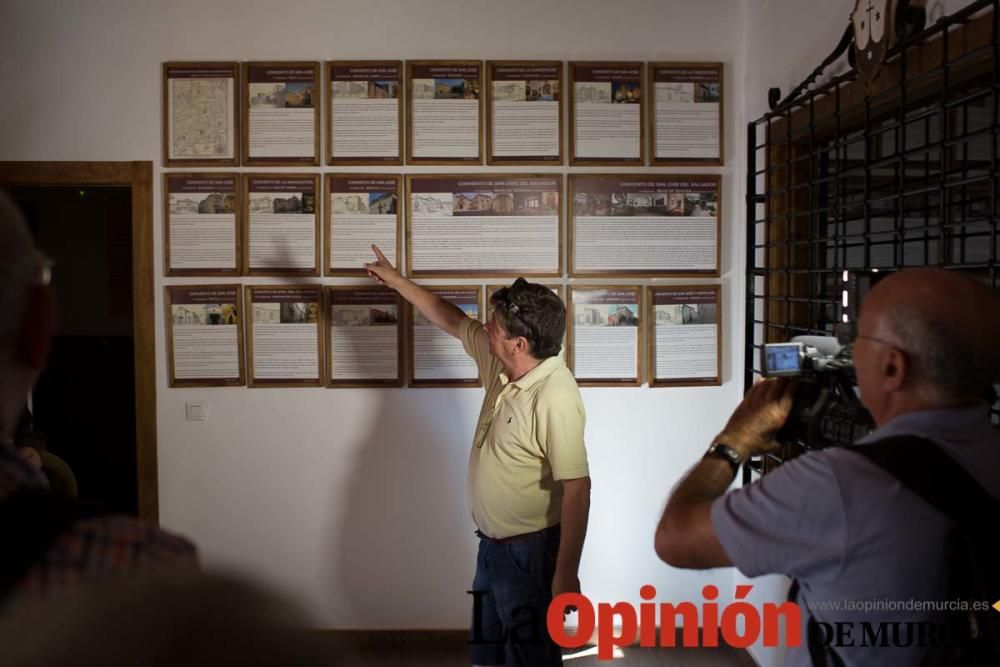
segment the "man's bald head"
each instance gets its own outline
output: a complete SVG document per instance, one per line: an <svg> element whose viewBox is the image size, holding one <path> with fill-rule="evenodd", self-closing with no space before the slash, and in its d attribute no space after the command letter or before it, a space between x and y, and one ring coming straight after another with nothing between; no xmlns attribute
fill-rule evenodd
<svg viewBox="0 0 1000 667"><path fill-rule="evenodd" d="M997 348L1000 335L1000 296L983 285L962 274L936 269L923 268L905 270L888 276L874 287L862 305L861 334L890 342L904 351L910 360L912 377L915 387L943 405L971 402L983 396L987 388L1000 379L1000 352Z"/></svg>

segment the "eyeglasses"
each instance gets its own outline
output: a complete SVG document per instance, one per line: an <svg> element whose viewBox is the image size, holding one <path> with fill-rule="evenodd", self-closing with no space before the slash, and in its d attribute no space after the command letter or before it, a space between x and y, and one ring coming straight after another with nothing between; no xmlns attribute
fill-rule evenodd
<svg viewBox="0 0 1000 667"><path fill-rule="evenodd" d="M895 348L901 351L905 352L906 351L897 344L875 337L864 335L860 335L855 336L855 339L864 339L879 343L887 346Z"/></svg>
<svg viewBox="0 0 1000 667"><path fill-rule="evenodd" d="M506 289L504 297L500 297L494 296L492 299L502 306L505 312L513 316L517 316L520 310L520 306L516 303L514 298L515 294L515 290L528 283L524 278L518 278L511 286ZM523 318L520 318L523 323Z"/></svg>
<svg viewBox="0 0 1000 667"><path fill-rule="evenodd" d="M523 285L529 284L523 277L519 277L514 282L506 291L504 297L497 298L495 295L493 298L497 305L502 307L505 313L521 322L534 336L536 328L520 314L521 307L515 301L516 291Z"/></svg>
<svg viewBox="0 0 1000 667"><path fill-rule="evenodd" d="M39 252L39 263L40 273L38 286L47 287L51 285L53 269L55 265L55 261L50 257Z"/></svg>
<svg viewBox="0 0 1000 667"><path fill-rule="evenodd" d="M21 261L0 269L0 274L5 274L10 277L15 284L22 281L32 281L33 286L47 287L51 285L53 268L55 264L54 260L38 251L33 257L26 257Z"/></svg>
<svg viewBox="0 0 1000 667"><path fill-rule="evenodd" d="M896 343L876 337L864 335L858 333L857 324L853 322L837 324L834 328L834 333L837 340L842 346L852 345L857 339L865 339L895 348L905 353L907 351Z"/></svg>

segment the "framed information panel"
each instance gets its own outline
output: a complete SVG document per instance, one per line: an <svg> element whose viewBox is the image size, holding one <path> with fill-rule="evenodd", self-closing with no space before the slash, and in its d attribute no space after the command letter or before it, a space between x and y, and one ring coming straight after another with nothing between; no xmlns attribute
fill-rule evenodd
<svg viewBox="0 0 1000 667"><path fill-rule="evenodd" d="M402 298L393 290L378 286L326 286L327 328L328 387L399 387L403 385L403 332L400 319L402 312Z"/></svg>
<svg viewBox="0 0 1000 667"><path fill-rule="evenodd" d="M643 165L645 160L644 121L644 108L642 94L644 64L640 62L571 62L569 66L570 78L570 164L574 166L599 165Z"/></svg>
<svg viewBox="0 0 1000 667"><path fill-rule="evenodd" d="M330 103L328 126L328 165L402 165L403 126L402 85L403 65L401 61L332 61L327 63L328 99Z"/></svg>
<svg viewBox="0 0 1000 667"><path fill-rule="evenodd" d="M721 217L721 179L718 175L578 174L569 176L569 196L571 200L569 231L570 237L569 252L570 274L574 276L613 276L636 275L661 276L719 276Z"/></svg>
<svg viewBox="0 0 1000 667"><path fill-rule="evenodd" d="M238 285L184 285L165 287L165 320L167 324L168 377L170 387L241 386L245 385L242 318L242 287Z"/></svg>
<svg viewBox="0 0 1000 667"><path fill-rule="evenodd" d="M721 287L713 285L696 286L647 286L646 305L646 318L650 326L648 340L649 383L651 387L664 386L718 386L722 383L721 364L722 337L721 306Z"/></svg>
<svg viewBox="0 0 1000 667"><path fill-rule="evenodd" d="M486 65L486 123L487 165L504 165L563 164L562 124L563 64L559 61L488 61Z"/></svg>
<svg viewBox="0 0 1000 667"><path fill-rule="evenodd" d="M640 347L641 288L637 286L575 286L571 286L568 307L569 313L567 362L580 386L639 386L641 382L639 359Z"/></svg>
<svg viewBox="0 0 1000 667"><path fill-rule="evenodd" d="M491 275L532 276L558 276L562 273L561 246L560 204L562 197L562 177L558 174L469 174L465 175L407 175L407 273L414 277Z"/></svg>
<svg viewBox="0 0 1000 667"><path fill-rule="evenodd" d="M483 160L481 135L482 103L480 92L482 84L482 62L476 60L442 61L407 61L407 164L461 165L481 164Z"/></svg>
<svg viewBox="0 0 1000 667"><path fill-rule="evenodd" d="M281 286L247 286L246 291L246 312L250 315L247 330L247 341L249 348L248 383L250 387L317 387L323 385L323 333L322 306L323 288L319 285L285 285Z"/></svg>
<svg viewBox="0 0 1000 667"><path fill-rule="evenodd" d="M408 372L410 387L481 387L481 382L476 364L466 353L460 340L446 333L426 319L414 307L406 306L408 335ZM448 286L444 287L427 287L431 292L462 309L467 316L482 321L482 288L477 286Z"/></svg>
<svg viewBox="0 0 1000 667"><path fill-rule="evenodd" d="M244 228L244 266L248 275L284 275L319 276L320 249L319 245L320 221L317 197L319 193L319 176L314 174L256 174L244 174L244 210L246 214Z"/></svg>
<svg viewBox="0 0 1000 667"><path fill-rule="evenodd" d="M394 266L400 266L401 252L401 209L399 205L402 179L400 175L384 174L327 174L326 179L326 245L325 276L360 276L367 275L361 264L375 260L371 246L376 243L386 256L393 259Z"/></svg>
<svg viewBox="0 0 1000 667"><path fill-rule="evenodd" d="M723 164L724 126L723 63L650 63L648 88L651 92L652 116L650 151L653 165L698 166Z"/></svg>
<svg viewBox="0 0 1000 667"><path fill-rule="evenodd" d="M287 166L320 165L320 65L316 62L251 62L244 65L243 164L249 166Z"/></svg>
<svg viewBox="0 0 1000 667"><path fill-rule="evenodd" d="M237 276L241 274L242 268L240 207L242 200L240 175L233 173L183 173L171 172L164 174L164 183L165 271L168 276L196 275Z"/></svg>
<svg viewBox="0 0 1000 667"><path fill-rule="evenodd" d="M240 65L235 62L167 62L162 65L163 133L163 161L165 167L228 166L239 166L240 114L237 95L240 89Z"/></svg>

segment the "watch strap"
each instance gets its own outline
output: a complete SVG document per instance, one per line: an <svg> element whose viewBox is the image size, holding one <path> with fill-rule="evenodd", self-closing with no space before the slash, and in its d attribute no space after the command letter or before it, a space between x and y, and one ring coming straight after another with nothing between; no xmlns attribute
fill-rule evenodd
<svg viewBox="0 0 1000 667"><path fill-rule="evenodd" d="M739 468L743 462L743 458L736 450L724 443L718 442L712 444L704 457L710 457L719 458L730 464L734 475L738 472Z"/></svg>

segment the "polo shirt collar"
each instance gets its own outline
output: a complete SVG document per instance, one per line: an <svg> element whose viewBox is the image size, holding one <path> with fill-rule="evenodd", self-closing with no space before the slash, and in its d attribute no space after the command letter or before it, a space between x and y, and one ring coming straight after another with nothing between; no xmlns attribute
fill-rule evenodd
<svg viewBox="0 0 1000 667"><path fill-rule="evenodd" d="M530 389L534 385L551 375L559 366L561 362L560 356L556 355L545 359L534 368L519 379L511 383L506 373L500 372L500 378L503 385L512 384L522 390Z"/></svg>

